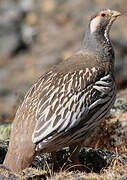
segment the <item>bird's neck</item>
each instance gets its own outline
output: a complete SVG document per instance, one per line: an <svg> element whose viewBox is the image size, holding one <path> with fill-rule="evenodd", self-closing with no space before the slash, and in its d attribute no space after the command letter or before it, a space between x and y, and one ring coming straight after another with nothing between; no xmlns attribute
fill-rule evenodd
<svg viewBox="0 0 127 180"><path fill-rule="evenodd" d="M84 41L83 44L83 49L89 51L91 51L100 56L103 61L108 61L112 63L113 65L114 63L114 52L111 41L110 42L109 31L104 31L100 30L100 32L95 32L91 34L89 30L88 30L85 35Z"/></svg>

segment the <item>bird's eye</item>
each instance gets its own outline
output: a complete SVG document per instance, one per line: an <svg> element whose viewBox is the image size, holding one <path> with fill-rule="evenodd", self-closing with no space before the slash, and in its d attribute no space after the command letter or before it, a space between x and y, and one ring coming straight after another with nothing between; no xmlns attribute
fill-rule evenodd
<svg viewBox="0 0 127 180"><path fill-rule="evenodd" d="M102 13L101 16L104 17L107 15L104 13Z"/></svg>

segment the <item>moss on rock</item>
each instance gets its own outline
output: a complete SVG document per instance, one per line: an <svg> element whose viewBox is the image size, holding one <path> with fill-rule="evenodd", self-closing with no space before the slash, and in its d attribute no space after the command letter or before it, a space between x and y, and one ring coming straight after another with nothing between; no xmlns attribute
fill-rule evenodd
<svg viewBox="0 0 127 180"><path fill-rule="evenodd" d="M5 123L1 122L0 125L0 140L5 140L9 139L11 131L11 123L3 122Z"/></svg>

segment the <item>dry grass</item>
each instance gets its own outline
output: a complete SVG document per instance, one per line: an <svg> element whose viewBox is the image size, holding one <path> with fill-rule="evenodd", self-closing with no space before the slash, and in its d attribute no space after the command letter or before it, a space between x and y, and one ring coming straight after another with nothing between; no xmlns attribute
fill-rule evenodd
<svg viewBox="0 0 127 180"><path fill-rule="evenodd" d="M5 177L7 178L9 175L8 171L7 171L4 169L0 168L0 174L1 174Z"/></svg>
<svg viewBox="0 0 127 180"><path fill-rule="evenodd" d="M16 174L16 176L18 176L20 180L31 179L37 179L40 178L38 179L42 178L42 180L44 176L45 178L48 174L46 171L33 168L27 168L20 173L21 174Z"/></svg>
<svg viewBox="0 0 127 180"><path fill-rule="evenodd" d="M77 171L78 172L71 172L63 171L65 172L60 172L56 174L50 178L48 179L53 180L73 180L84 179L82 178L89 180L89 179L96 180L116 180L117 178L121 178L127 176L127 164L124 165L120 164L117 158L115 158L112 163L108 168L101 170L103 171L99 174L95 173L91 173L87 174L83 172L82 173Z"/></svg>
<svg viewBox="0 0 127 180"><path fill-rule="evenodd" d="M98 148L106 150L110 150L115 152L116 149L116 147L118 152L123 154L123 153L127 152L127 111L126 113L120 114L113 118L110 118L105 121L103 121L100 125L100 126L96 132L95 136L96 138L97 139L92 140L90 144L90 147L94 148Z"/></svg>
<svg viewBox="0 0 127 180"><path fill-rule="evenodd" d="M121 164L117 155L116 158L114 158L110 166L104 169L103 168L99 174L93 172L89 173L81 172L77 171L73 171L69 172L69 167L68 169L63 171L61 167L61 171L60 169L59 173L54 173L51 169L47 171L38 170L38 169L29 168L23 171L22 175L20 175L20 179L27 179L29 177L33 177L31 178L37 179L37 177L39 177L43 180L45 178L47 178L49 180L83 180L87 179L88 180L115 180L119 178L126 177L127 175L127 164ZM118 154L117 152L117 148L116 150L116 154ZM70 168L72 168L71 166Z"/></svg>

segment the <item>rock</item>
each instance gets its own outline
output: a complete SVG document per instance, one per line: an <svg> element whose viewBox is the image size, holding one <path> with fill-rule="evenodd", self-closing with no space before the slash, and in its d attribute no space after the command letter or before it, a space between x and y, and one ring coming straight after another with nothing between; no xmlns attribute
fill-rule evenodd
<svg viewBox="0 0 127 180"><path fill-rule="evenodd" d="M29 180L34 179L39 180L43 179L41 180L46 180L47 174L45 171L39 170L32 168L27 168L21 172L19 173L14 173L9 169L8 168L1 164L0 165L0 180L8 179L9 180L18 180L22 179L22 180L26 179L24 180Z"/></svg>
<svg viewBox="0 0 127 180"><path fill-rule="evenodd" d="M0 164L2 164L4 160L6 153L7 153L9 141L0 141Z"/></svg>
<svg viewBox="0 0 127 180"><path fill-rule="evenodd" d="M117 98L114 105L111 110L110 113L110 114L112 117L116 117L118 114L122 114L126 112L127 112L127 98L123 97L125 98L119 97L121 98Z"/></svg>
<svg viewBox="0 0 127 180"><path fill-rule="evenodd" d="M108 167L111 163L114 158L117 157L117 161L118 159L120 163L123 164L127 163L127 158L123 157L122 156L122 155L114 153L114 152L107 150L106 151L99 149L86 148L82 148L82 149L79 155L79 162L84 165L85 168L84 168L86 172L91 172L100 173L100 171L106 167Z"/></svg>
<svg viewBox="0 0 127 180"><path fill-rule="evenodd" d="M29 0L29 3L23 3L25 0L22 1L22 4L19 0L17 1L11 0L13 1L5 0L5 1L1 1L0 6L1 13L0 20L0 53L3 55L8 56L18 52L19 50L27 48L30 43L32 43L33 37L36 33L36 31L34 27L33 28L27 24L26 24L25 20L25 16L27 15L30 10L30 6L32 9L33 0ZM30 5L31 2L31 6ZM25 40L24 38L25 36Z"/></svg>
<svg viewBox="0 0 127 180"><path fill-rule="evenodd" d="M33 168L25 168L27 169L23 170L24 171L20 173L20 178L23 179L28 180L32 179L41 180L47 180L47 172L45 171L40 170Z"/></svg>
<svg viewBox="0 0 127 180"><path fill-rule="evenodd" d="M6 22L4 19L3 23L0 19L0 50L1 54L8 56L9 55L16 49L19 43L19 35L16 33L18 33L17 30L17 25L11 22Z"/></svg>
<svg viewBox="0 0 127 180"><path fill-rule="evenodd" d="M118 180L127 180L127 176L124 177L120 178L116 179Z"/></svg>
<svg viewBox="0 0 127 180"><path fill-rule="evenodd" d="M0 167L0 180L8 179L9 180L18 180L22 179L23 180L23 179L28 180L33 179L40 180L40 179L44 180L48 179L45 177L47 176L46 172L32 168L28 168L23 171L22 172L18 174L19 173L14 173L9 169L5 167L5 166L1 164Z"/></svg>
<svg viewBox="0 0 127 180"><path fill-rule="evenodd" d="M126 158L119 154L117 154L111 151L105 151L100 149L84 148L86 147L82 148L79 154L79 161L82 166L84 171L88 173L91 172L100 173L102 169L106 168L106 167L110 166L113 159L117 157L117 159L119 162L119 163L123 164L127 163L127 158ZM72 162L68 160L70 156L70 154L68 150L68 148L65 148L67 149L57 151L56 156L57 162L57 166L55 170L57 171L63 169L61 170L65 170L67 169L71 171L73 170L73 171L77 169L74 167ZM44 154L37 156L32 164L32 167L34 167L48 171L48 170L53 168L52 165L53 167L51 156L48 154ZM47 166L48 164L48 168Z"/></svg>
<svg viewBox="0 0 127 180"><path fill-rule="evenodd" d="M70 165L74 164L72 162L68 162L68 157L70 156L68 147L63 149L56 152L56 158L57 162L54 166L53 164L51 154L47 153L46 153L39 155L36 156L34 161L32 162L31 167L32 167L48 171L50 174L49 169L53 169L58 172L63 166L63 170L64 168L64 162L66 165Z"/></svg>
<svg viewBox="0 0 127 180"><path fill-rule="evenodd" d="M0 165L0 180L8 179L9 180L19 180L19 177L17 176L13 173L12 172L12 171L7 168L3 165Z"/></svg>
<svg viewBox="0 0 127 180"><path fill-rule="evenodd" d="M28 12L34 9L34 4L35 6L34 1L35 0L29 0L25 1L27 0L21 0L23 1L18 0L18 4L22 10L22 11L27 12Z"/></svg>
<svg viewBox="0 0 127 180"><path fill-rule="evenodd" d="M71 172L71 173L62 172L58 174L57 174L48 180L92 180L93 178L88 175L88 174L76 172L76 173Z"/></svg>
<svg viewBox="0 0 127 180"><path fill-rule="evenodd" d="M93 173L89 174L76 172L77 173L67 173L63 172L65 173L60 173L56 175L51 178L48 179L51 180L127 180L127 176L125 176L121 177L121 175L115 174L104 174L100 175Z"/></svg>

